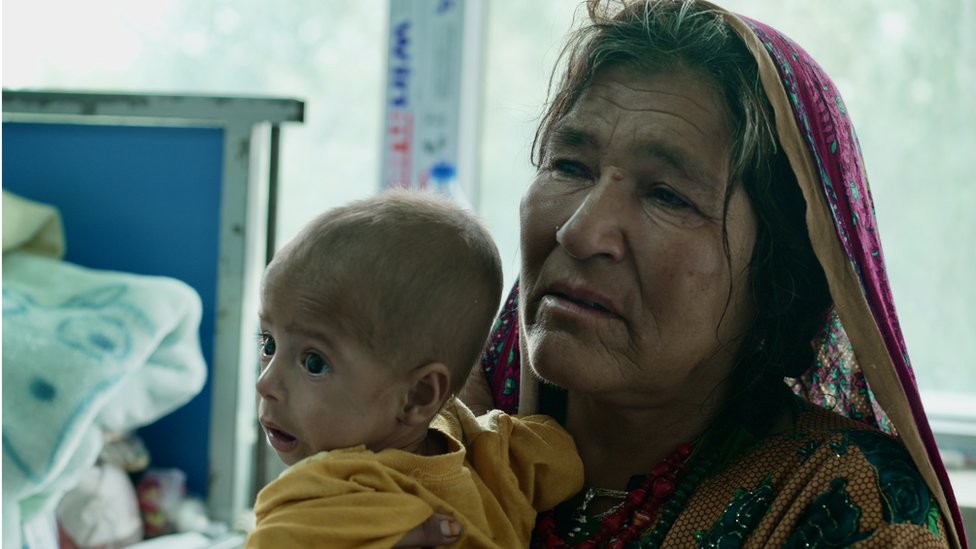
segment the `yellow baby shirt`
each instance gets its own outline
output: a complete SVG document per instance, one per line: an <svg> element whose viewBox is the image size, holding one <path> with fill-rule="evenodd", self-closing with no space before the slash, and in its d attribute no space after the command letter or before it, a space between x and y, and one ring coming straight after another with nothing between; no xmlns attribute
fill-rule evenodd
<svg viewBox="0 0 976 549"><path fill-rule="evenodd" d="M462 535L453 546L477 548L527 548L537 512L548 510L581 490L584 470L571 437L552 419L545 416L512 417L496 410L477 418L457 400L448 404L430 426L446 435L450 449L443 455L426 457L394 449L372 452L362 446L320 453L293 465L259 492L255 508L257 526L248 537L246 548L388 548L435 512L454 516L462 525Z"/></svg>

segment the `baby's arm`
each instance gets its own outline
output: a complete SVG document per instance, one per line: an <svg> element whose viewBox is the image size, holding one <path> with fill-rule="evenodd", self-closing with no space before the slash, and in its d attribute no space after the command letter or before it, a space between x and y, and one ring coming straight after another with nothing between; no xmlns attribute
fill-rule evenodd
<svg viewBox="0 0 976 549"><path fill-rule="evenodd" d="M431 516L433 509L421 499L402 490L394 480L376 463L350 460L336 463L301 463L292 468L261 491L256 504L257 526L247 539L246 548L294 549L321 546L327 539L329 548L390 548L408 532Z"/></svg>
<svg viewBox="0 0 976 549"><path fill-rule="evenodd" d="M475 419L465 415L470 413L461 406L457 406L452 411L460 417L463 425L474 420L479 427L466 427L467 446L470 461L484 478L494 475L509 476L517 483L518 489L537 512L548 510L576 494L581 489L583 482L583 466L572 438L554 419L544 415L512 416L496 410ZM496 471L500 466L508 470L504 475ZM498 461L500 457L508 463Z"/></svg>
<svg viewBox="0 0 976 549"><path fill-rule="evenodd" d="M534 415L521 417L507 416L513 422L509 443L510 465L519 481L522 490L530 500L537 511L546 511L575 495L582 488L584 475L583 466L572 438L555 420L547 416Z"/></svg>

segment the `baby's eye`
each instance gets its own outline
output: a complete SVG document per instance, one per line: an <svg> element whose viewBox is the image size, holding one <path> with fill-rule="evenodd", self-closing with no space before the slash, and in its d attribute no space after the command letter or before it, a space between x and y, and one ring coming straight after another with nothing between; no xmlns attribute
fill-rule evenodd
<svg viewBox="0 0 976 549"><path fill-rule="evenodd" d="M331 366L325 358L315 353L308 353L303 359L303 367L310 373L314 375L320 375L331 371Z"/></svg>
<svg viewBox="0 0 976 549"><path fill-rule="evenodd" d="M261 355L267 357L273 356L276 350L276 344L274 338L267 333L261 333L259 336L259 347Z"/></svg>

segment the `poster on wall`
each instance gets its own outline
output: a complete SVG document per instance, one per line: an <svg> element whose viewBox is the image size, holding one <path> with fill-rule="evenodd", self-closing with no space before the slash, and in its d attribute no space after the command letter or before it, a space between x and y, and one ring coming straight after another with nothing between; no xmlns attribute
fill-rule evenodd
<svg viewBox="0 0 976 549"><path fill-rule="evenodd" d="M481 2L457 0L389 0L390 20L388 35L387 82L385 93L385 107L382 188L412 188L438 191L469 204L476 202L477 190L474 158L477 138L477 113L480 106L480 84L476 79L480 68Z"/></svg>

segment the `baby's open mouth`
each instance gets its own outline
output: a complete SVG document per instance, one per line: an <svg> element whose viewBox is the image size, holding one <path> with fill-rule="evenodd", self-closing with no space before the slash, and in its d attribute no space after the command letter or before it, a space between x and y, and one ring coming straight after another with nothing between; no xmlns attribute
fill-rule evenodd
<svg viewBox="0 0 976 549"><path fill-rule="evenodd" d="M281 439L285 441L290 441L296 439L292 435L280 430L272 428L267 428L268 432L270 436Z"/></svg>
<svg viewBox="0 0 976 549"><path fill-rule="evenodd" d="M293 435L273 427L265 426L266 436L269 443L278 453L286 453L294 450L297 446L297 440Z"/></svg>

